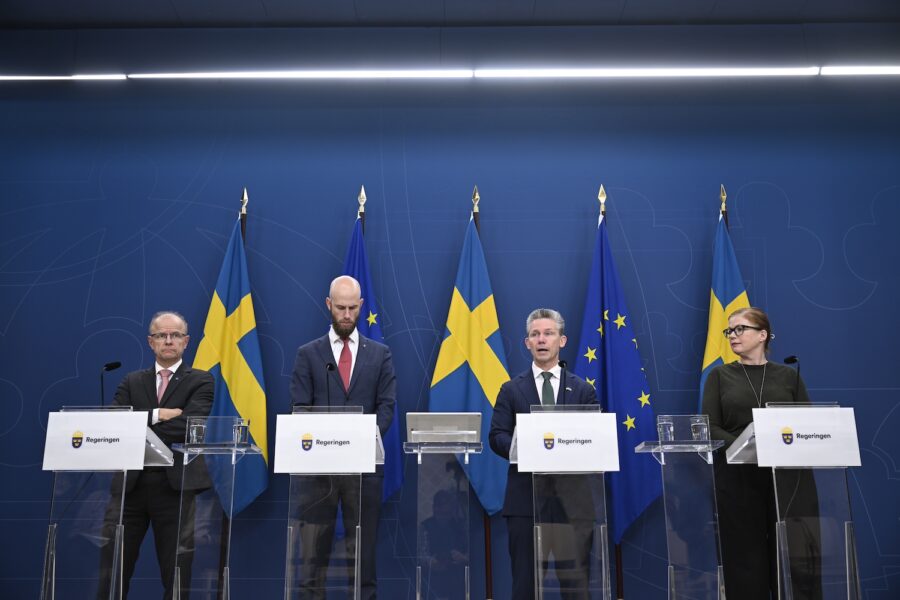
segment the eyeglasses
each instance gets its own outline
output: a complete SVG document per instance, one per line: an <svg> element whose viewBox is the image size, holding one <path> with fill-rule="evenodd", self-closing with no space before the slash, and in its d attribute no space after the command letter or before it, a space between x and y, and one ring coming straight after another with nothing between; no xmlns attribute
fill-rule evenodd
<svg viewBox="0 0 900 600"><path fill-rule="evenodd" d="M186 337L186 333L177 332L165 333L159 332L148 335L156 341L164 341L170 339L173 341L180 341Z"/></svg>
<svg viewBox="0 0 900 600"><path fill-rule="evenodd" d="M749 329L751 330L762 331L763 328L747 325L738 325L733 328L727 328L723 330L723 334L727 339L731 334L735 334L737 336L741 336L745 331Z"/></svg>

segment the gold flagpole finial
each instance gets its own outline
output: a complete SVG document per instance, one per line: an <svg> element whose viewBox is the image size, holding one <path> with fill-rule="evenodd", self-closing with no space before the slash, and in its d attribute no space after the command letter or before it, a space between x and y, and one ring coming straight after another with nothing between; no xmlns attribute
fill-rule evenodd
<svg viewBox="0 0 900 600"><path fill-rule="evenodd" d="M723 184L720 184L720 195L721 207L720 209L722 213L726 213L726 202L727 196L726 191Z"/></svg>
<svg viewBox="0 0 900 600"><path fill-rule="evenodd" d="M247 205L249 201L248 191L246 187L244 187L242 197L240 201L241 202L241 206L240 215L247 215Z"/></svg>
<svg viewBox="0 0 900 600"><path fill-rule="evenodd" d="M358 210L358 214L363 214L365 211L365 205L367 198L365 192L364 185L362 185L358 196L358 203L359 207Z"/></svg>
<svg viewBox="0 0 900 600"><path fill-rule="evenodd" d="M479 213L479 207L480 197L477 186L476 184L473 191L472 201L473 205L473 213Z"/></svg>
<svg viewBox="0 0 900 600"><path fill-rule="evenodd" d="M605 204L607 199L607 194L602 183L598 193L598 200L600 204L601 215L605 216L606 208Z"/></svg>

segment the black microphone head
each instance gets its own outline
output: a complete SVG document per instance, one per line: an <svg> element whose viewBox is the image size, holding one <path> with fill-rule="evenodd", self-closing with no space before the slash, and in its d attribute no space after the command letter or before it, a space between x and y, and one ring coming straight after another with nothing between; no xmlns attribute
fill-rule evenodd
<svg viewBox="0 0 900 600"><path fill-rule="evenodd" d="M566 369L567 367L567 362L564 360L559 360L559 362L558 363L561 369Z"/></svg>
<svg viewBox="0 0 900 600"><path fill-rule="evenodd" d="M797 355L791 355L786 357L783 360L784 364L793 364L798 363L799 360Z"/></svg>
<svg viewBox="0 0 900 600"><path fill-rule="evenodd" d="M336 369L336 368L333 362L329 362L325 364L326 371L332 371Z"/></svg>
<svg viewBox="0 0 900 600"><path fill-rule="evenodd" d="M117 369L121 367L122 363L118 361L114 361L106 364L103 367L103 371L112 371Z"/></svg>

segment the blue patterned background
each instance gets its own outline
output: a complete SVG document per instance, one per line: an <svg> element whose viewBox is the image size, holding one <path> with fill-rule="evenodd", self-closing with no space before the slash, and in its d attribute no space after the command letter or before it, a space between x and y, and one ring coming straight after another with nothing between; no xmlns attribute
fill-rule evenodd
<svg viewBox="0 0 900 600"><path fill-rule="evenodd" d="M124 368L108 377L108 393L123 373L152 364L144 333L151 313L164 307L182 311L191 323L193 356L243 186L250 194L247 248L273 431L275 414L288 411L288 382L296 346L320 334L328 320L324 302L328 283L342 267L361 183L368 193L367 245L386 340L395 354L400 412L427 410L428 388L444 325L475 183L482 194L481 233L512 373L526 369L529 357L522 341L526 312L543 304L561 309L577 336L597 215L596 191L602 182L609 193L610 236L658 414L694 410L706 327L711 256L721 182L728 189L732 237L752 303L770 311L776 335L774 358L798 354L813 398L855 407L864 466L849 472L865 598L883 600L900 596L900 435L900 375L896 365L900 200L900 88L893 82L818 81L673 85L379 84L170 84L132 81L107 84L33 84L0 87L0 209L5 233L0 244L0 407L0 537L0 595L6 598L36 597L40 574L52 476L40 470L47 414L65 404L96 403L100 365L120 359ZM278 597L282 583L287 479L278 475L267 492L235 521L233 587L237 596ZM408 460L405 487L384 510L379 551L380 589L384 598L413 598L415 539L415 462ZM625 538L625 588L631 598L663 597L665 585L664 521L658 502ZM509 568L503 519L493 519L495 598L508 598ZM148 543L137 569L134 598L158 597L155 557ZM475 553L472 590L481 598L482 558ZM473 549L482 539L480 512L472 510ZM574 364L575 339L563 357Z"/></svg>

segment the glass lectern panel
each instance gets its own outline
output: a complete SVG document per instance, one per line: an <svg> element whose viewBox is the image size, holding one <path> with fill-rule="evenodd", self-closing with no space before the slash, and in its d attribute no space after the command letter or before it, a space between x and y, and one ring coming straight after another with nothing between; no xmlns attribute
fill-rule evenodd
<svg viewBox="0 0 900 600"><path fill-rule="evenodd" d="M567 473L533 473L534 536L536 593L541 600L562 599L610 599L609 563L604 473ZM567 413L600 412L600 405L560 405L548 406L534 405L529 409L533 413Z"/></svg>
<svg viewBox="0 0 900 600"><path fill-rule="evenodd" d="M124 530L122 523L125 471L56 471L54 475L50 503L50 516L45 551L41 596L42 600L96 598L116 600L122 598L122 538ZM69 406L61 408L60 412L90 412L109 411L132 412L132 407ZM82 433L73 431L72 446L78 448L83 442Z"/></svg>
<svg viewBox="0 0 900 600"><path fill-rule="evenodd" d="M285 600L325 599L330 600L353 600L358 597L361 530L360 526L361 508L361 474L290 474L285 567ZM363 414L362 406L338 406L328 407L295 405L292 409L293 414L311 413L316 414Z"/></svg>
<svg viewBox="0 0 900 600"><path fill-rule="evenodd" d="M469 481L454 454L424 454L418 467L417 526L417 586L422 600L458 599L463 600L469 597Z"/></svg>
<svg viewBox="0 0 900 600"><path fill-rule="evenodd" d="M547 600L558 598L576 598L609 599L609 580L604 479L602 473L565 473L557 474L533 474L535 525L534 539L536 588L540 598Z"/></svg>
<svg viewBox="0 0 900 600"><path fill-rule="evenodd" d="M713 461L713 451L722 446L724 442L710 440L708 415L658 415L657 420L658 442L643 442L634 450L639 453L651 452L661 466L666 524L668 563L667 587L669 600L704 598L724 600L724 580L719 537Z"/></svg>
<svg viewBox="0 0 900 600"><path fill-rule="evenodd" d="M778 518L777 531L781 599L855 599L860 598L854 536L845 468L790 469L773 468Z"/></svg>
<svg viewBox="0 0 900 600"><path fill-rule="evenodd" d="M176 460L182 465L181 493L174 591L174 600L192 597L216 597L227 600L231 598L231 523L236 478L251 461L263 461L261 449L249 442L249 421L238 417L188 417L185 443L172 445Z"/></svg>

